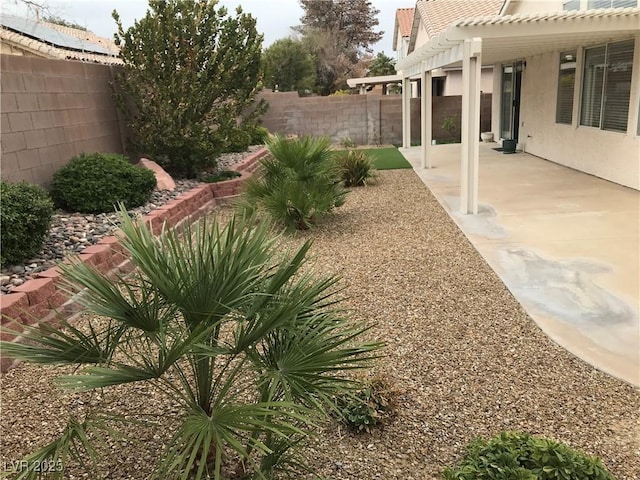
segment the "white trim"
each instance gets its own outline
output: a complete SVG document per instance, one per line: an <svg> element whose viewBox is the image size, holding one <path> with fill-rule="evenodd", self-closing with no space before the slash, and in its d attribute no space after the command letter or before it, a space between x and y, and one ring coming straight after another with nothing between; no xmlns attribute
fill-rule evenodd
<svg viewBox="0 0 640 480"><path fill-rule="evenodd" d="M422 74L421 82L422 86L421 97L421 140L422 168L431 168L430 146L432 139L432 132L431 128L432 124L432 71L428 70L424 67Z"/></svg>
<svg viewBox="0 0 640 480"><path fill-rule="evenodd" d="M447 66L462 60L460 46L464 40L476 37L483 38L483 54L492 53L513 53L512 58L531 56L538 45L539 51L548 51L552 44L572 42L576 44L583 44L589 39L606 42L606 38L624 34L635 35L640 29L640 7L619 9L555 12L472 18L459 20L406 57L399 61L396 68L410 75L418 74L422 62L427 61L430 69Z"/></svg>

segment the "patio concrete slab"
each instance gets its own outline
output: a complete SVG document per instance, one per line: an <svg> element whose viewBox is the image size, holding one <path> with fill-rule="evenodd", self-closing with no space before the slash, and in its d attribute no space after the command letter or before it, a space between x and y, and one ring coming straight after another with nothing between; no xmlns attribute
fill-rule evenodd
<svg viewBox="0 0 640 480"><path fill-rule="evenodd" d="M460 190L460 145L439 145L430 147L432 169L422 169L420 146L401 150L419 176L453 218L467 237L543 331L564 348L598 368L636 386L640 385L640 192L598 178L524 153L506 154L493 150L497 143L480 145L479 192L479 215L459 214Z"/></svg>

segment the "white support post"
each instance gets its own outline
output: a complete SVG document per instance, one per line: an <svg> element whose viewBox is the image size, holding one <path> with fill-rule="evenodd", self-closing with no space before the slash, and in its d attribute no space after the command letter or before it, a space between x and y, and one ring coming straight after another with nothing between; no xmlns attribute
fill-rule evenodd
<svg viewBox="0 0 640 480"><path fill-rule="evenodd" d="M403 148L409 148L411 145L411 125L410 110L411 88L411 83L409 77L404 77L402 83L402 114L403 144Z"/></svg>
<svg viewBox="0 0 640 480"><path fill-rule="evenodd" d="M478 214L478 186L479 152L480 106L481 51L482 45L481 39L475 38L464 41L462 74L463 78L462 111L461 139L462 141L460 211L464 214Z"/></svg>
<svg viewBox="0 0 640 480"><path fill-rule="evenodd" d="M430 148L432 139L432 74L430 70L423 69L421 80L422 86L421 91L422 95L421 100L421 132L422 168L431 168Z"/></svg>

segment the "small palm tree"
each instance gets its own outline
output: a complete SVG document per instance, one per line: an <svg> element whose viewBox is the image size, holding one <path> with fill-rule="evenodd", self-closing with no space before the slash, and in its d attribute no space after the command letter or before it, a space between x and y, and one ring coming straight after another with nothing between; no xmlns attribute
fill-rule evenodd
<svg viewBox="0 0 640 480"><path fill-rule="evenodd" d="M307 136L301 138L291 139L280 136L275 136L266 143L271 155L261 161L261 173L248 180L244 197L240 204L240 209L246 213L262 210L289 229L309 229L319 217L342 205L347 192L342 185L340 171L332 157L331 142L327 138Z"/></svg>
<svg viewBox="0 0 640 480"><path fill-rule="evenodd" d="M374 166L372 157L366 152L357 150L347 150L347 151L336 155L336 161L340 169L342 179L345 186L349 187L364 186L373 181L377 175Z"/></svg>
<svg viewBox="0 0 640 480"><path fill-rule="evenodd" d="M286 456L310 430L310 426L332 403L332 395L356 386L343 375L347 369L364 368L381 344L359 342L358 338L367 328L353 325L341 314L335 276L320 277L301 271L310 242L295 251L284 251L263 221L231 219L224 227L217 222L201 221L181 234L168 228L155 238L147 226L131 219L123 208L122 243L137 268L130 276L113 281L79 261L63 267L66 280L75 291L83 290L81 300L89 312L109 319L106 326L99 327L90 322L86 330L66 324L60 329L49 326L27 329L25 344L2 342L3 354L29 361L47 364L73 364L83 367L75 374L58 377L54 381L62 388L81 391L100 389L135 382L148 382L181 406L178 431L156 467L159 478L221 478L222 471L236 471L239 475L254 474L262 478L284 462ZM103 417L98 416L72 422L58 439L26 458L30 466L47 462L62 464L81 447L95 455L90 439L100 428ZM16 478L36 478L39 473L27 468ZM136 412L127 412L127 418L134 418Z"/></svg>

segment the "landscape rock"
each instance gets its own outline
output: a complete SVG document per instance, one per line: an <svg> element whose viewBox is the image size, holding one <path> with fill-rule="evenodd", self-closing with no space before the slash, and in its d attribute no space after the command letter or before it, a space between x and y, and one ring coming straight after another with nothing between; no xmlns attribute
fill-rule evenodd
<svg viewBox="0 0 640 480"><path fill-rule="evenodd" d="M143 168L146 168L153 171L155 175L157 183L157 190L165 190L174 191L176 187L175 181L173 179L164 169L155 162L151 160L142 157L137 165Z"/></svg>

